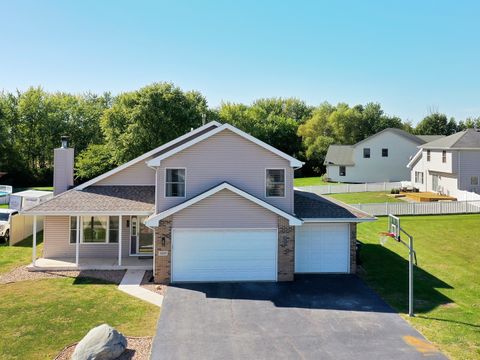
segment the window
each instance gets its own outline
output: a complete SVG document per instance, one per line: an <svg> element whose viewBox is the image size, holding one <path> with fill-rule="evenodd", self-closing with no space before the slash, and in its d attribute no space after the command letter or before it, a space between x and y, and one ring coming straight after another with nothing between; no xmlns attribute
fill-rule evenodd
<svg viewBox="0 0 480 360"><path fill-rule="evenodd" d="M72 216L71 218L70 216L70 243L76 243L77 225L77 217Z"/></svg>
<svg viewBox="0 0 480 360"><path fill-rule="evenodd" d="M442 163L446 163L447 158L446 156L446 152L444 149L442 152Z"/></svg>
<svg viewBox="0 0 480 360"><path fill-rule="evenodd" d="M370 158L370 148L364 148L363 151L363 157L366 158Z"/></svg>
<svg viewBox="0 0 480 360"><path fill-rule="evenodd" d="M339 176L346 176L346 167L344 166L339 166Z"/></svg>
<svg viewBox="0 0 480 360"><path fill-rule="evenodd" d="M165 197L185 197L185 169L166 169L165 193Z"/></svg>
<svg viewBox="0 0 480 360"><path fill-rule="evenodd" d="M431 153L430 150L427 150L427 161L430 161L431 157Z"/></svg>
<svg viewBox="0 0 480 360"><path fill-rule="evenodd" d="M471 185L476 186L480 185L479 184L479 180L478 176L471 176Z"/></svg>
<svg viewBox="0 0 480 360"><path fill-rule="evenodd" d="M266 197L285 197L285 169L266 169Z"/></svg>
<svg viewBox="0 0 480 360"><path fill-rule="evenodd" d="M118 243L119 239L119 217L117 216L112 216L110 217L109 218L109 229L108 242L111 243Z"/></svg>
<svg viewBox="0 0 480 360"><path fill-rule="evenodd" d="M83 223L83 243L106 243L107 241L108 220L108 216L91 216L89 217L82 217Z"/></svg>
<svg viewBox="0 0 480 360"><path fill-rule="evenodd" d="M416 171L415 174L415 183L423 184L424 183L424 179L423 175L424 176L423 172L420 172Z"/></svg>
<svg viewBox="0 0 480 360"><path fill-rule="evenodd" d="M382 148L382 157L388 157L389 151L388 153L388 148Z"/></svg>

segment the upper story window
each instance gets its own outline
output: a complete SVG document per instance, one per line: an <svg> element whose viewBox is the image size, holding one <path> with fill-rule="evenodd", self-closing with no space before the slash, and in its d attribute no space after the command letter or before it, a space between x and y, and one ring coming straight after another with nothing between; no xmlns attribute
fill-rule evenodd
<svg viewBox="0 0 480 360"><path fill-rule="evenodd" d="M431 154L430 150L427 150L426 154L427 152L427 161L430 161L431 159Z"/></svg>
<svg viewBox="0 0 480 360"><path fill-rule="evenodd" d="M165 187L165 197L185 197L185 168L166 168Z"/></svg>
<svg viewBox="0 0 480 360"><path fill-rule="evenodd" d="M285 197L285 169L266 169L266 197Z"/></svg>
<svg viewBox="0 0 480 360"><path fill-rule="evenodd" d="M389 152L388 148L382 148L382 157L387 157L389 156Z"/></svg>
<svg viewBox="0 0 480 360"><path fill-rule="evenodd" d="M471 185L474 186L478 186L479 184L479 177L477 176L471 176Z"/></svg>
<svg viewBox="0 0 480 360"><path fill-rule="evenodd" d="M339 176L346 176L346 167L344 166L339 166Z"/></svg>
<svg viewBox="0 0 480 360"><path fill-rule="evenodd" d="M447 154L445 150L443 150L442 153L442 163L446 163L447 159Z"/></svg>
<svg viewBox="0 0 480 360"><path fill-rule="evenodd" d="M363 148L363 157L366 158L370 158L370 148Z"/></svg>

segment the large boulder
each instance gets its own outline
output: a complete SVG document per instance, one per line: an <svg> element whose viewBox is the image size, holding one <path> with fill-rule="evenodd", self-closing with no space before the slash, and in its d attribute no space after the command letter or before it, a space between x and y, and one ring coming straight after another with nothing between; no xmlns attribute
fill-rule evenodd
<svg viewBox="0 0 480 360"><path fill-rule="evenodd" d="M127 346L127 340L122 334L107 324L103 324L90 330L87 334L77 345L71 359L74 360L113 360L120 356L125 350Z"/></svg>

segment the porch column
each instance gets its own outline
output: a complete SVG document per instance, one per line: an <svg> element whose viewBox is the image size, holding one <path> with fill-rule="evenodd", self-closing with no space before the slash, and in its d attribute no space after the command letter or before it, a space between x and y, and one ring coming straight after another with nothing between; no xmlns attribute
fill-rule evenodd
<svg viewBox="0 0 480 360"><path fill-rule="evenodd" d="M76 234L75 253L75 259L76 265L78 268L79 264L79 251L80 233L80 216L77 216L76 219Z"/></svg>
<svg viewBox="0 0 480 360"><path fill-rule="evenodd" d="M119 228L118 253L118 266L121 266L122 264L122 233L123 227L122 216L119 216Z"/></svg>
<svg viewBox="0 0 480 360"><path fill-rule="evenodd" d="M33 217L33 235L32 254L32 262L33 266L35 266L36 260L36 256L37 236L37 217L35 214Z"/></svg>

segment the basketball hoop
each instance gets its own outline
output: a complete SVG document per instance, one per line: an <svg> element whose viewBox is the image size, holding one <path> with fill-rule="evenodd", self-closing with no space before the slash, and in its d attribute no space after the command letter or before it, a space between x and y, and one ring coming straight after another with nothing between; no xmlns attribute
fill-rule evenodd
<svg viewBox="0 0 480 360"><path fill-rule="evenodd" d="M382 246L385 246L389 238L395 239L396 241L396 236L394 233L390 232L380 232L379 235L379 241Z"/></svg>

